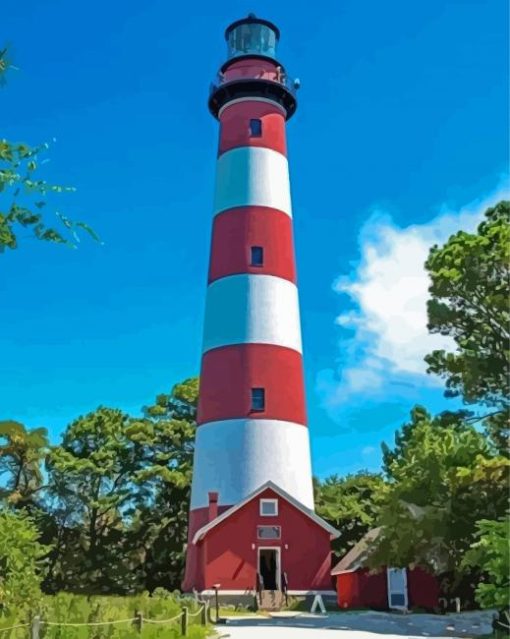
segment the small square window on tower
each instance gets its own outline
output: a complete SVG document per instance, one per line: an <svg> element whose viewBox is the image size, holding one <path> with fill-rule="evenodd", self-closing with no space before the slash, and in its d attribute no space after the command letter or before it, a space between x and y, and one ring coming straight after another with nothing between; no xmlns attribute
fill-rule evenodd
<svg viewBox="0 0 510 639"><path fill-rule="evenodd" d="M251 246L251 266L259 267L263 266L264 260L264 252L263 247L257 246Z"/></svg>
<svg viewBox="0 0 510 639"><path fill-rule="evenodd" d="M265 388L251 388L251 411L265 411Z"/></svg>
<svg viewBox="0 0 510 639"><path fill-rule="evenodd" d="M260 499L259 506L259 512L261 516L278 516L278 499Z"/></svg>
<svg viewBox="0 0 510 639"><path fill-rule="evenodd" d="M250 119L250 137L261 137L262 135L262 121L259 119Z"/></svg>

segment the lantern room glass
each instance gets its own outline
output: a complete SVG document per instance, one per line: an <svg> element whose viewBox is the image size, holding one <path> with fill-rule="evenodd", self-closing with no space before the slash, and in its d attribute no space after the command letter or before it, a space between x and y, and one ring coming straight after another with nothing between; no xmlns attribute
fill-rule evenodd
<svg viewBox="0 0 510 639"><path fill-rule="evenodd" d="M228 36L228 55L229 59L246 55L261 55L273 58L276 58L276 49L278 40L275 31L265 24L254 22L241 23L229 32Z"/></svg>

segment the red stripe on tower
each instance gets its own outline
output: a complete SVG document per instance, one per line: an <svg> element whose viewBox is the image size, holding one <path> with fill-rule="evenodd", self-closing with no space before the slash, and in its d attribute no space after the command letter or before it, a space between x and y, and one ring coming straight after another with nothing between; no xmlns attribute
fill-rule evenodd
<svg viewBox="0 0 510 639"><path fill-rule="evenodd" d="M219 155L233 148L244 146L256 146L272 149L286 156L285 113L280 106L270 102L245 100L224 107L220 115L220 128Z"/></svg>
<svg viewBox="0 0 510 639"><path fill-rule="evenodd" d="M302 363L301 353L288 348L267 344L243 344L213 349L204 354L202 362L200 400L197 421L199 425L214 421L243 418L280 420L306 425ZM253 405L252 389L264 389L263 403L257 405Z"/></svg>
<svg viewBox="0 0 510 639"><path fill-rule="evenodd" d="M296 275L292 231L292 220L288 215L278 210L257 206L246 206L225 211L215 217L213 224L209 273L209 283L226 276L243 273L264 274L273 275L296 283Z"/></svg>

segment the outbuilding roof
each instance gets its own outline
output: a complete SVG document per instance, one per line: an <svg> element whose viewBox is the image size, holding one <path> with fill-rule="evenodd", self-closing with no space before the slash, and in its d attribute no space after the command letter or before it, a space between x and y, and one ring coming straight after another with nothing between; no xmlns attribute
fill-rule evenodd
<svg viewBox="0 0 510 639"><path fill-rule="evenodd" d="M330 533L330 538L334 539L338 537L340 533L333 527L320 517L312 510L306 507L301 503L273 482L267 481L249 495L243 500L230 508L201 528L195 533L192 544L196 544L199 541L204 538L207 533L240 509L267 489L270 489L282 498L308 517L318 525Z"/></svg>
<svg viewBox="0 0 510 639"><path fill-rule="evenodd" d="M368 554L371 544L377 539L383 529L379 527L368 531L346 554L332 570L330 575L336 575L348 572L352 572L361 567Z"/></svg>

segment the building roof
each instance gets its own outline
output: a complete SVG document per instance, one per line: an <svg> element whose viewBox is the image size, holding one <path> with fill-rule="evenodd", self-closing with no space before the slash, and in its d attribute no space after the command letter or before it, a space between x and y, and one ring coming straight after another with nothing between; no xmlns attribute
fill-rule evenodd
<svg viewBox="0 0 510 639"><path fill-rule="evenodd" d="M332 570L330 575L336 575L348 572L352 572L360 568L367 557L371 544L377 539L381 532L382 528L378 527L368 531L346 554Z"/></svg>
<svg viewBox="0 0 510 639"><path fill-rule="evenodd" d="M227 510L210 522L198 530L193 537L193 545L202 539L212 529L218 525L266 490L270 489L301 512L308 517L318 525L329 532L331 539L337 538L340 533L333 527L320 517L313 511L307 508L285 491L271 481L267 481L241 501Z"/></svg>

